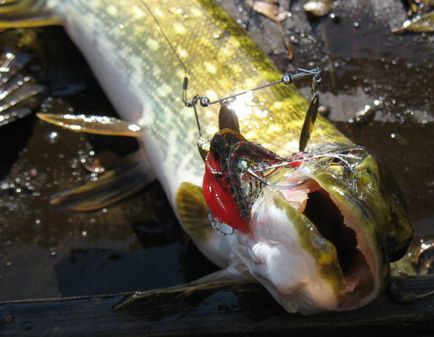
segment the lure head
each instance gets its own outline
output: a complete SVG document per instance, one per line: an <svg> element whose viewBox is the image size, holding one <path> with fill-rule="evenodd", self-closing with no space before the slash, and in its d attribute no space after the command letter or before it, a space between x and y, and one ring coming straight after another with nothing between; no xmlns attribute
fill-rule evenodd
<svg viewBox="0 0 434 337"><path fill-rule="evenodd" d="M239 138L237 142L227 142L224 151L212 144L207 159L207 165L218 163L219 180L209 175L204 181L204 193L212 216L237 230L237 243L231 254L232 264L242 273L248 273L264 285L286 310L307 313L329 310L351 310L366 304L376 297L389 273L389 262L400 258L405 252L412 235L412 230L398 189L373 158L364 148L353 146L332 146L316 151L296 154L288 158L282 158L258 145ZM228 139L228 130L222 130L216 135L217 139ZM214 207L211 203L222 203L221 209ZM227 212L225 216L220 212L223 207ZM242 219L241 224L233 219Z"/></svg>
<svg viewBox="0 0 434 337"><path fill-rule="evenodd" d="M236 131L227 128L227 133L218 133L213 139L211 143L211 151L205 156L205 172L203 180L203 194L212 215L216 221L228 224L235 229L244 232L249 232L248 220L243 216L239 205L236 201L235 190L231 185L230 178L226 169L227 160L229 153L233 146L245 142L244 137Z"/></svg>

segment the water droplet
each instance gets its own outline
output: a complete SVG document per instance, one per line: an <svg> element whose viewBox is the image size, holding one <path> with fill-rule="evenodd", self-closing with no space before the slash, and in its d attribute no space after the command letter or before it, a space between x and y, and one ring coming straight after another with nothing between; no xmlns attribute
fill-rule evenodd
<svg viewBox="0 0 434 337"><path fill-rule="evenodd" d="M359 22L354 22L353 25L354 28L359 28Z"/></svg>
<svg viewBox="0 0 434 337"><path fill-rule="evenodd" d="M329 17L334 23L339 24L341 21L340 17L335 14L337 13L331 12L329 15Z"/></svg>
<svg viewBox="0 0 434 337"><path fill-rule="evenodd" d="M93 173L100 174L104 173L106 171L105 167L101 164L101 162L99 158L90 157L86 159L82 157L81 161L84 166L88 171Z"/></svg>
<svg viewBox="0 0 434 337"><path fill-rule="evenodd" d="M50 255L54 257L55 255L56 257L57 252L54 250L50 250Z"/></svg>
<svg viewBox="0 0 434 337"><path fill-rule="evenodd" d="M41 220L39 219L35 219L35 222L34 223L38 225L41 224Z"/></svg>
<svg viewBox="0 0 434 337"><path fill-rule="evenodd" d="M295 44L295 45L299 44L299 41L294 35L290 35L289 40L290 38L291 43Z"/></svg>
<svg viewBox="0 0 434 337"><path fill-rule="evenodd" d="M377 107L380 106L382 104L382 100L380 99L375 99L373 103L375 104L373 105Z"/></svg>
<svg viewBox="0 0 434 337"><path fill-rule="evenodd" d="M88 231L82 231L82 233L81 233L83 237L86 237L88 233L86 232Z"/></svg>
<svg viewBox="0 0 434 337"><path fill-rule="evenodd" d="M30 169L29 173L31 177L36 177L38 173L37 169L35 168L31 168L33 169Z"/></svg>
<svg viewBox="0 0 434 337"><path fill-rule="evenodd" d="M48 134L47 138L50 144L54 144L57 143L59 134L55 131L53 131Z"/></svg>
<svg viewBox="0 0 434 337"><path fill-rule="evenodd" d="M6 267L10 267L12 264L12 262L10 261L6 261L5 264Z"/></svg>
<svg viewBox="0 0 434 337"><path fill-rule="evenodd" d="M318 111L322 116L327 117L329 116L331 111L330 107L326 106L320 105L318 109Z"/></svg>

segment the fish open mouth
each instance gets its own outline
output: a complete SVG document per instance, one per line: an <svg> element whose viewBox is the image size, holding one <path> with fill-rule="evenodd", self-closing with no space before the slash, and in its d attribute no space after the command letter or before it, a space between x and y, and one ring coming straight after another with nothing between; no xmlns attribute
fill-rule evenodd
<svg viewBox="0 0 434 337"><path fill-rule="evenodd" d="M373 258L372 253L366 246L359 229L360 224L357 222L357 218L332 198L328 192L318 184L315 180L312 179L307 181L305 185L294 191L288 191L283 193L288 202L294 207L294 201L297 209L315 225L321 236L330 242L335 246L339 265L343 275L343 279L346 293L342 301L339 306L342 309L348 309L356 305L360 305L360 301L371 294L376 287L374 275Z"/></svg>

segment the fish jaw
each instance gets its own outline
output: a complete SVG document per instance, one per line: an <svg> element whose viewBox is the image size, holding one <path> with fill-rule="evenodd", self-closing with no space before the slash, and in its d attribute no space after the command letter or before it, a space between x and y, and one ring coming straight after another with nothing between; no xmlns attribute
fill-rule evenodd
<svg viewBox="0 0 434 337"><path fill-rule="evenodd" d="M306 251L303 245L303 241L298 234L296 221L288 217L287 212L276 204L271 192L267 187L264 191L264 198L254 203L252 210L253 214L251 224L252 231L250 235L240 235L231 257L232 261L240 271L244 268L259 282L264 285L274 298L289 312L299 312L306 314L327 310L334 310L338 305L335 294L336 290L331 283L325 282L321 279L314 256ZM331 255L335 254L331 245L321 238L316 242L326 250L331 250Z"/></svg>
<svg viewBox="0 0 434 337"><path fill-rule="evenodd" d="M383 279L382 272L377 266L376 252L364 244L356 248L358 253L355 257L352 265L344 270L339 262L338 253L334 244L322 235L315 225L309 218L290 204L285 196L279 191L266 187L263 192L263 196L256 201L252 208L251 233L247 235L240 235L231 257L233 262L240 271L244 268L257 280L265 286L272 295L287 311L308 314L324 311L335 311L355 309L366 304L376 297L381 289ZM344 216L345 222L340 225L352 228L354 219Z"/></svg>

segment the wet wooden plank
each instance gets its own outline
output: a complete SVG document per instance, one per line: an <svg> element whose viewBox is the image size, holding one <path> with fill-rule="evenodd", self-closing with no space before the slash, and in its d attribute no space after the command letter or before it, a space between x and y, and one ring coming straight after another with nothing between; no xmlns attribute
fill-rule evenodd
<svg viewBox="0 0 434 337"><path fill-rule="evenodd" d="M375 335L392 336L407 334L414 336L424 336L434 333L434 296L409 304L398 304L386 293L370 305L358 310L340 313L326 313L309 316L286 313L278 306L267 292L257 285L245 285L235 288L223 288L216 291L204 291L191 297L179 297L178 293L153 296L143 302L135 304L121 311L112 311L111 307L121 299L123 295L114 295L58 299L19 301L0 304L0 336L60 336L103 337L118 336L184 336L223 335L228 336L251 335L288 336L295 332L297 336L347 336L364 336L375 331ZM400 278L400 285L417 293L432 290L434 283L434 276Z"/></svg>

